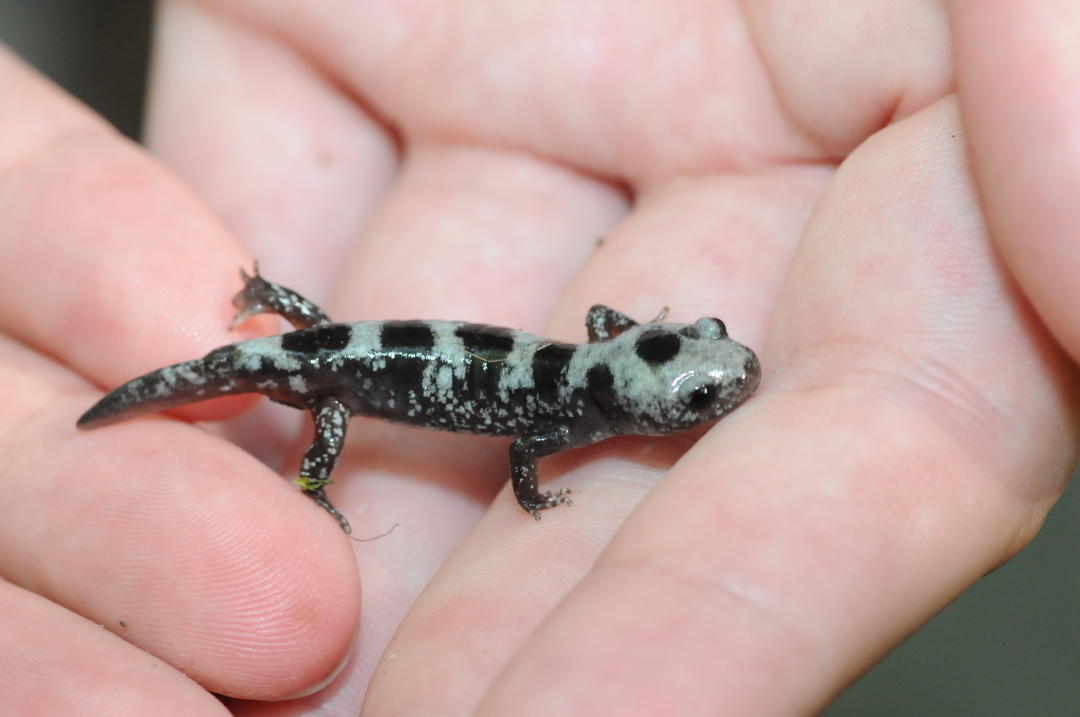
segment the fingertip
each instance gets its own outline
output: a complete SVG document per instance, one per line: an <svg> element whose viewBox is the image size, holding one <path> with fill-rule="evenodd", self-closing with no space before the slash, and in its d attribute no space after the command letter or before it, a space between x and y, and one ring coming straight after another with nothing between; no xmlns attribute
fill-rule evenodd
<svg viewBox="0 0 1080 717"><path fill-rule="evenodd" d="M349 661L359 622L361 601L360 584L351 548L337 524L317 512L316 521L302 521L291 530L284 529L276 536L261 535L258 560L262 567L250 576L246 585L237 585L236 594L246 596L243 603L237 605L234 639L244 640L246 631L257 639L247 648L236 653L230 663L229 680L213 690L234 697L264 701L281 701L313 694L333 681Z"/></svg>
<svg viewBox="0 0 1080 717"><path fill-rule="evenodd" d="M254 458L204 432L174 421L133 421L79 436L54 454L59 468L42 479L49 497L29 505L8 532L10 550L28 559L9 563L10 576L116 632L126 640L178 668L212 692L240 698L275 701L319 686L347 659L359 622L361 599L358 572L351 545L336 522Z"/></svg>

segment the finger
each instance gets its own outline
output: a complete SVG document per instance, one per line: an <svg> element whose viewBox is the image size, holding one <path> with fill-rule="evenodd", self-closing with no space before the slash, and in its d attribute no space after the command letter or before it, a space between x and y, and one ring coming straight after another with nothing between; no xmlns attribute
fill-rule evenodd
<svg viewBox="0 0 1080 717"><path fill-rule="evenodd" d="M307 297L321 303L327 298L347 250L358 237L398 167L394 139L328 72L280 41L280 35L223 19L201 3L165 2L160 5L147 125L147 142L154 152L200 193L229 229L243 240L276 282L302 289Z"/></svg>
<svg viewBox="0 0 1080 717"><path fill-rule="evenodd" d="M0 55L0 79L6 89L0 101L5 130L0 143L0 330L109 386L165 364L197 357L211 348L238 339L225 331L232 311L229 298L238 288L237 266L250 262L240 246L228 237L194 197L135 148L7 54Z"/></svg>
<svg viewBox="0 0 1080 717"><path fill-rule="evenodd" d="M655 184L673 176L701 176L722 168L757 167L778 162L814 162L842 156L893 116L905 116L948 90L950 55L939 3L886 6L819 3L813 12L791 14L783 3L682 3L676 8L649 5L624 13L622 3L594 3L585 11L577 4L495 5L459 3L435 6L422 13L404 4L342 3L289 6L227 0L213 3L221 14L274 36L360 95L406 134L494 146L510 146L603 176L616 176L638 186Z"/></svg>
<svg viewBox="0 0 1080 717"><path fill-rule="evenodd" d="M1077 430L1070 370L1042 336L988 246L968 175L955 107L948 99L883 132L848 159L817 211L785 286L764 358L771 371L762 394L698 444L635 512L589 575L525 644L477 712L486 714L588 714L602 708L618 714L800 714L819 710L837 690L979 576L1009 556L1031 537L1075 462Z"/></svg>
<svg viewBox="0 0 1080 717"><path fill-rule="evenodd" d="M429 316L433 318L463 318L496 324L538 329L550 314L560 290L596 248L598 240L626 209L622 194L607 184L521 153L461 145L421 144L411 146L398 184L374 220L367 237L352 256L337 303L372 316Z"/></svg>
<svg viewBox="0 0 1080 717"><path fill-rule="evenodd" d="M428 146L411 149L398 182L384 203L344 275L338 305L343 316L460 318L519 326L541 323L568 277L623 208L621 196L604 185L564 169L514 153L475 148ZM297 704L318 704L322 708L355 709L356 694L367 685L390 635L421 589L507 478L506 442L414 431L354 418L346 451L336 470L335 504L358 525L372 526L372 532L396 524L394 534L364 545L357 555L367 594L355 659L330 690ZM525 515L511 502L515 517Z"/></svg>
<svg viewBox="0 0 1080 717"><path fill-rule="evenodd" d="M1043 320L1076 361L1080 359L1080 322L1075 311L1080 302L1080 284L1075 280L1080 271L1080 217L1077 213L1074 188L1080 185L1080 128L1075 120L1080 99L1080 60L1074 39L1080 26L1080 7L1068 0L1040 0L1026 4L963 2L950 2L957 56L957 81L978 185L989 218L991 233L1013 272Z"/></svg>
<svg viewBox="0 0 1080 717"><path fill-rule="evenodd" d="M460 318L518 326L538 325L573 271L624 206L619 193L576 173L515 153L470 148L428 146L411 149L400 177L344 273L337 314L351 318L380 317ZM507 479L506 441L440 434L356 419L350 425L350 441L335 472L334 502L353 523L356 534L376 534L397 523L394 534L364 545L356 554L370 600L366 603L356 661L342 682L363 675L359 682L365 685L390 634L419 591Z"/></svg>
<svg viewBox="0 0 1080 717"><path fill-rule="evenodd" d="M6 91L0 105L6 115L0 155L10 159L2 164L5 241L0 242L0 289L3 307L1 328L25 342L57 354L74 345L83 351L68 351L89 370L119 379L130 371L123 356L106 359L104 346L121 341L132 347L154 343L174 352L178 343L191 344L209 333L220 344L230 313L228 298L236 283L235 269L246 258L187 192L136 149L7 54L0 59L0 70ZM195 271L204 270L212 249L230 250L228 280L222 270L218 286L206 288L207 281L195 281ZM190 327L183 333L160 329L165 316ZM39 280L44 276L58 277L52 283Z"/></svg>
<svg viewBox="0 0 1080 717"><path fill-rule="evenodd" d="M5 627L0 632L0 651L4 669L0 670L0 712L13 715L47 714L60 715L143 714L170 715L227 715L220 702L181 672L144 653L101 627L39 597L0 580L0 609Z"/></svg>
<svg viewBox="0 0 1080 717"><path fill-rule="evenodd" d="M0 439L5 459L0 468L0 571L6 578L117 632L126 640L178 668L209 689L226 694L265 698L284 697L324 680L346 655L359 613L359 587L348 545L336 524L313 505L297 501L294 489L245 453L196 428L161 418L129 423L101 431L76 434L68 413L85 400L77 379L7 340L0 342L0 382L6 397L0 416Z"/></svg>
<svg viewBox="0 0 1080 717"><path fill-rule="evenodd" d="M585 576L611 535L665 471L686 449L693 439L683 436L666 439L617 439L541 463L542 474L557 476L555 485L572 487L576 501L570 509L546 512L539 525L522 513L505 487L488 514L429 585L399 629L369 691L365 707L374 715L393 708L420 713L433 712L439 704L462 705L461 714L475 706L510 656L556 602ZM576 277L558 314L554 334L583 339L583 315L589 304L601 300L646 320L665 304L676 321L710 315L723 317L734 337L757 347L783 273L806 217L830 172L807 168L764 172L755 176L712 176L671 182L639 197L634 212L612 231ZM425 674L436 689L418 690L408 684L413 674Z"/></svg>

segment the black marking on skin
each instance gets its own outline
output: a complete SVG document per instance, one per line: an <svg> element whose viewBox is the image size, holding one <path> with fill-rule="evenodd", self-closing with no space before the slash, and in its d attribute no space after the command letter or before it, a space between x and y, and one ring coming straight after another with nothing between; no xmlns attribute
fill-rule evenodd
<svg viewBox="0 0 1080 717"><path fill-rule="evenodd" d="M588 391L594 403L609 418L615 417L617 406L617 393L614 387L614 376L609 366L604 363L597 363L589 368L586 374Z"/></svg>
<svg viewBox="0 0 1080 717"><path fill-rule="evenodd" d="M422 402L423 373L430 361L435 342L434 332L425 321L385 321L380 329L380 342L385 358L385 368L379 372L379 380L388 390L388 395L393 396L398 410L403 411L407 405L416 405Z"/></svg>
<svg viewBox="0 0 1080 717"><path fill-rule="evenodd" d="M455 331L455 335L462 340L467 368L465 382L465 390L474 392L476 399L483 401L497 394L500 377L503 370L502 365L514 349L515 342L512 330L481 324L464 324Z"/></svg>
<svg viewBox="0 0 1080 717"><path fill-rule="evenodd" d="M541 348L535 352L532 359L533 381L536 392L541 400L551 403L558 402L560 389L565 383L569 363L575 352L575 347L571 345L558 343L552 343Z"/></svg>
<svg viewBox="0 0 1080 717"><path fill-rule="evenodd" d="M480 324L465 324L458 328L454 333L462 340L465 351L486 362L504 361L512 351L515 343L512 330Z"/></svg>
<svg viewBox="0 0 1080 717"><path fill-rule="evenodd" d="M284 334L281 338L281 348L287 351L305 354L314 354L324 351L340 351L347 346L351 336L351 329L346 324L334 324L314 327Z"/></svg>
<svg viewBox="0 0 1080 717"><path fill-rule="evenodd" d="M652 365L661 365L673 359L679 352L681 345L681 340L679 336L668 331L658 330L645 333L636 341L634 349L637 355L645 362Z"/></svg>
<svg viewBox="0 0 1080 717"><path fill-rule="evenodd" d="M490 400L498 391L500 378L505 366L505 353L502 359L487 359L480 354L468 351L463 359L466 367L464 391L473 393L476 400L483 401Z"/></svg>
<svg viewBox="0 0 1080 717"><path fill-rule="evenodd" d="M381 347L385 351L420 352L430 351L434 346L434 335L432 329L423 321L385 321L382 326L380 334Z"/></svg>
<svg viewBox="0 0 1080 717"><path fill-rule="evenodd" d="M422 392L424 371L429 362L427 356L411 354L404 354L387 357L385 367L379 374L379 381L385 381L396 401L400 404L410 403L410 393L414 394L412 401L419 402Z"/></svg>

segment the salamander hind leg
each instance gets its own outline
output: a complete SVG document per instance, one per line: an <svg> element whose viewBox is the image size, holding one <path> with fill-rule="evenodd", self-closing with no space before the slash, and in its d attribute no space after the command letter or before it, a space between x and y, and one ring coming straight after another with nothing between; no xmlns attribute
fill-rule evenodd
<svg viewBox="0 0 1080 717"><path fill-rule="evenodd" d="M233 297L232 302L238 311L230 325L233 328L252 316L263 313L275 313L286 319L295 329L301 329L328 324L330 320L323 310L294 291L285 287L267 281L260 276L256 262L253 275L248 275L242 268L240 272L245 287Z"/></svg>
<svg viewBox="0 0 1080 717"><path fill-rule="evenodd" d="M518 504L536 519L540 521L542 511L561 505L573 505L568 495L571 490L564 488L542 492L538 490L538 476L537 463L539 458L556 453L573 445L568 431L564 426L548 433L523 436L510 445L510 463L512 484Z"/></svg>
<svg viewBox="0 0 1080 717"><path fill-rule="evenodd" d="M315 422L315 437L304 457L301 465L300 476L295 482L314 502L322 507L338 521L345 533L351 533L351 528L347 519L332 505L325 492L325 487L332 483L331 474L337 462L344 445L347 425L352 413L341 402L332 397L324 400L311 409Z"/></svg>

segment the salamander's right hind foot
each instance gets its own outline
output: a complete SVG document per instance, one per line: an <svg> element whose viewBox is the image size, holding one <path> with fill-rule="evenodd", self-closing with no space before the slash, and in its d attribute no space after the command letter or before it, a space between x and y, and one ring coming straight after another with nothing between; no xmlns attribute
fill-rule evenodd
<svg viewBox="0 0 1080 717"><path fill-rule="evenodd" d="M343 530L347 534L351 534L351 526L349 522L331 503L325 493L325 487L330 481L322 481L309 479L302 476L293 482L300 487L305 494L335 518Z"/></svg>

